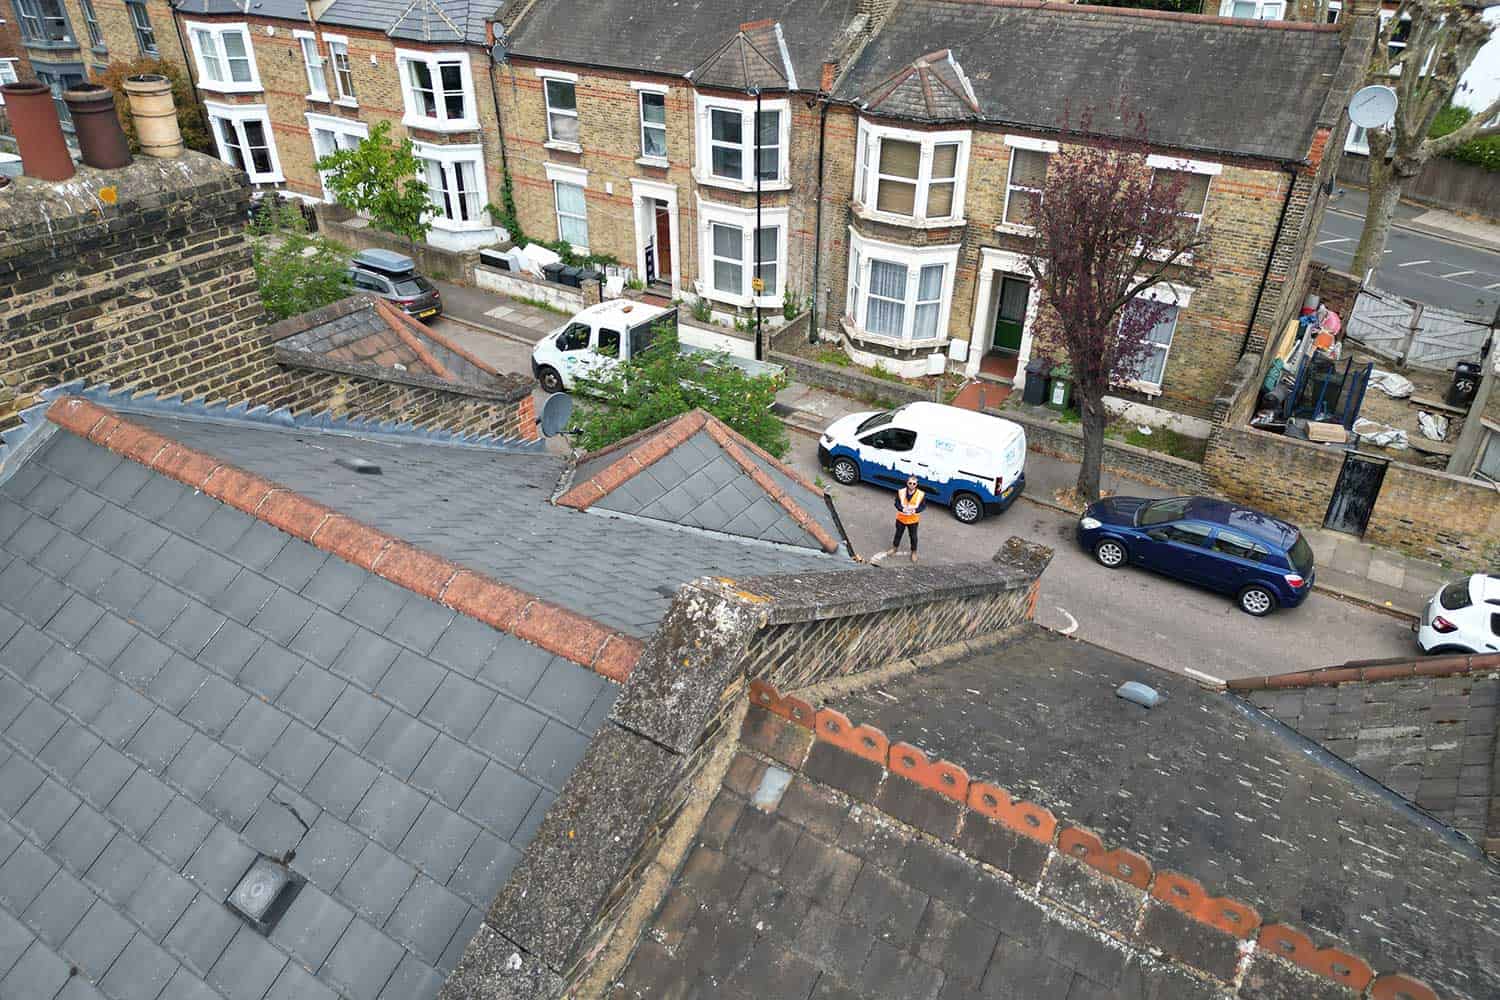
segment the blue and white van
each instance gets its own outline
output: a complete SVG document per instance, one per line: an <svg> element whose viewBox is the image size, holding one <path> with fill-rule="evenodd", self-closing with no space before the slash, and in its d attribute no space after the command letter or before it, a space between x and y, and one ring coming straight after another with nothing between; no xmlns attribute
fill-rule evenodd
<svg viewBox="0 0 1500 1000"><path fill-rule="evenodd" d="M839 419L827 428L819 441L819 461L842 486L864 481L893 490L903 487L908 477L915 474L929 501L949 506L957 520L968 525L1007 509L1024 490L1025 434L1022 427L1011 421L952 406L916 401L889 411L856 413Z"/></svg>

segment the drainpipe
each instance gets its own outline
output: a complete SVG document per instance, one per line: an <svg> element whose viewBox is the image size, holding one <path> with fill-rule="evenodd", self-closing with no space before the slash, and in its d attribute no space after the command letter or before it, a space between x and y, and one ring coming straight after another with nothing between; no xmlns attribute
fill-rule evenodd
<svg viewBox="0 0 1500 1000"><path fill-rule="evenodd" d="M755 360L759 361L763 360L761 317L760 307L754 300L759 297L755 284L761 280L759 274L761 261L760 242L762 198L760 162L761 148L761 91L759 87L752 87L751 92L756 102L753 128L755 135L755 155L753 167L756 183L756 216L755 229L752 237L753 249L753 270L751 286L755 326Z"/></svg>
<svg viewBox="0 0 1500 1000"><path fill-rule="evenodd" d="M1238 354L1244 356L1269 279L1275 253L1279 244L1298 176L1295 167L1283 167L1289 177L1289 186L1281 208L1267 259Z"/></svg>
<svg viewBox="0 0 1500 1000"><path fill-rule="evenodd" d="M487 37L490 42L490 63L487 69L496 121L496 126L502 166L502 181L503 189L509 189L511 181L508 166L508 162L502 115L498 95L498 90L494 75L495 69L494 48L496 41L494 33L494 22L486 22ZM508 238L514 243L518 233L508 233ZM512 221L519 227L519 221L513 217Z"/></svg>
<svg viewBox="0 0 1500 1000"><path fill-rule="evenodd" d="M812 287L810 297L808 336L809 343L816 343L818 336L818 303L821 293L820 280L821 248L822 231L821 226L823 201L826 119L829 106L829 100L827 94L819 94L820 108L815 213L814 240L814 261Z"/></svg>

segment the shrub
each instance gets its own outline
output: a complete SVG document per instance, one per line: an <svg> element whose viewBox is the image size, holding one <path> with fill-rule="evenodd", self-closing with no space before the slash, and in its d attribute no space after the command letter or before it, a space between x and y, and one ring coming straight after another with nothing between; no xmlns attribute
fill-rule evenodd
<svg viewBox="0 0 1500 1000"><path fill-rule="evenodd" d="M326 173L326 185L339 204L352 211L366 213L376 227L407 239L411 244L424 240L430 228L430 218L435 212L426 183L419 179L420 164L414 153L413 140L404 137L398 142L390 137L391 123L384 120L373 127L368 136L352 149L340 149L317 160L316 169Z"/></svg>
<svg viewBox="0 0 1500 1000"><path fill-rule="evenodd" d="M176 115L184 143L188 148L216 156L216 146L191 83L180 68L159 58L141 58L133 61L115 61L108 65L98 82L114 91L117 111L132 152L140 152L140 147L123 84L126 77L148 74L162 75L170 80Z"/></svg>
<svg viewBox="0 0 1500 1000"><path fill-rule="evenodd" d="M1445 155L1452 159L1473 164L1491 171L1500 171L1500 136L1489 136L1472 140L1457 147ZM1472 111L1461 106L1450 105L1437 114L1428 135L1435 138L1451 133L1466 123L1472 116Z"/></svg>
<svg viewBox="0 0 1500 1000"><path fill-rule="evenodd" d="M266 198L260 204L252 220L250 229L253 261L261 296L266 309L280 320L340 300L353 290L347 273L351 253L346 248L323 237L309 234L301 209L296 203L278 198Z"/></svg>

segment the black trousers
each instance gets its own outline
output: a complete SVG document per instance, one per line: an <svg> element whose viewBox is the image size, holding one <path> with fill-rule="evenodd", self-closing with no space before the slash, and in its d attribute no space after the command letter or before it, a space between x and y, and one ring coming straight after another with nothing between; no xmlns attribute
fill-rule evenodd
<svg viewBox="0 0 1500 1000"><path fill-rule="evenodd" d="M899 548L904 531L909 535L910 543L910 550L915 553L918 547L918 523L907 524L897 521L892 546L893 550Z"/></svg>

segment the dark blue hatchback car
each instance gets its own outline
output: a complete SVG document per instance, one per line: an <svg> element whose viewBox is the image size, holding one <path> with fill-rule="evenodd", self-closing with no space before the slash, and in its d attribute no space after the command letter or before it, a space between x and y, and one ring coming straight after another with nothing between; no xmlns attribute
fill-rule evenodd
<svg viewBox="0 0 1500 1000"><path fill-rule="evenodd" d="M1077 527L1078 540L1105 568L1117 568L1130 562L1184 581L1234 595L1241 610L1262 617L1278 607L1294 607L1304 600L1314 581L1314 560L1311 548L1296 526L1252 509L1214 498L1178 497L1157 500L1111 496L1088 506Z"/></svg>

